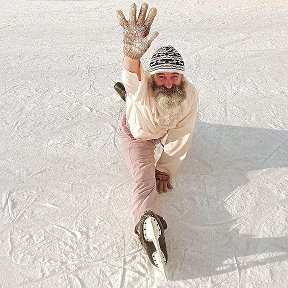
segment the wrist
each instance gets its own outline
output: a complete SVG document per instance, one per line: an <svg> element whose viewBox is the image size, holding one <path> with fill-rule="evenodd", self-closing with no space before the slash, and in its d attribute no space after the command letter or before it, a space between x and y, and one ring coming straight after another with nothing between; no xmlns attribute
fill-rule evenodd
<svg viewBox="0 0 288 288"><path fill-rule="evenodd" d="M140 59L133 59L125 55L123 62L123 65L125 69L132 73L134 73L138 75L139 80L141 80L140 77Z"/></svg>

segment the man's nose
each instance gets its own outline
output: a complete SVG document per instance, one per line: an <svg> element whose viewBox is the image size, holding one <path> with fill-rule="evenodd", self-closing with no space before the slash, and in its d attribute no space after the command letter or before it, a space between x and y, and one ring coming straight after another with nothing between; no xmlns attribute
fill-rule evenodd
<svg viewBox="0 0 288 288"><path fill-rule="evenodd" d="M172 88L173 84L171 79L166 79L165 83L164 84L165 87L169 89Z"/></svg>

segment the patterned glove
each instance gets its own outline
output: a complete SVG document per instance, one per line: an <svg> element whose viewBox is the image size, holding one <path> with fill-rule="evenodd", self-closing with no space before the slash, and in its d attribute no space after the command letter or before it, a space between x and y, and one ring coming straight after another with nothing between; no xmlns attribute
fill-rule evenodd
<svg viewBox="0 0 288 288"><path fill-rule="evenodd" d="M142 3L139 14L138 19L136 19L136 3L132 3L130 11L130 17L128 21L126 19L124 15L122 10L117 10L116 13L120 24L123 28L123 32L124 36L123 40L124 46L124 54L130 58L135 59L140 59L150 46L152 42L160 33L156 32L149 34L150 29L155 17L157 13L156 8L151 8L146 19L146 15L148 8L147 3Z"/></svg>
<svg viewBox="0 0 288 288"><path fill-rule="evenodd" d="M173 186L171 185L170 178L168 174L164 172L162 172L156 169L155 172L156 183L157 191L159 194L168 192L169 190L173 189Z"/></svg>

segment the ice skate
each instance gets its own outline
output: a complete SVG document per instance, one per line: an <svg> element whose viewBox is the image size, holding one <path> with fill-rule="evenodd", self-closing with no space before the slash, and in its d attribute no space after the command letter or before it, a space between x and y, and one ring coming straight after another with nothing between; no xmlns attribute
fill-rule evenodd
<svg viewBox="0 0 288 288"><path fill-rule="evenodd" d="M136 231L139 237L141 243L144 248L145 249L151 263L159 269L163 274L166 279L167 279L165 268L168 258L165 239L164 231L167 227L165 220L160 216L156 214L152 211L148 211L144 213L139 222L136 226Z"/></svg>
<svg viewBox="0 0 288 288"><path fill-rule="evenodd" d="M126 91L124 85L120 82L116 82L114 86L114 88L117 93L122 99L122 100L126 101Z"/></svg>

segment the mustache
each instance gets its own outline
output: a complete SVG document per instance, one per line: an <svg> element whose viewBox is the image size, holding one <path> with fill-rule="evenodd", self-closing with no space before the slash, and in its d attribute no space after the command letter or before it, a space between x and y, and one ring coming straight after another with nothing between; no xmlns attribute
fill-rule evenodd
<svg viewBox="0 0 288 288"><path fill-rule="evenodd" d="M159 94L167 94L165 95L169 96L173 94L182 94L183 92L183 87L181 86L176 86L175 84L170 88L168 88L164 86L154 87L154 92L156 95Z"/></svg>

